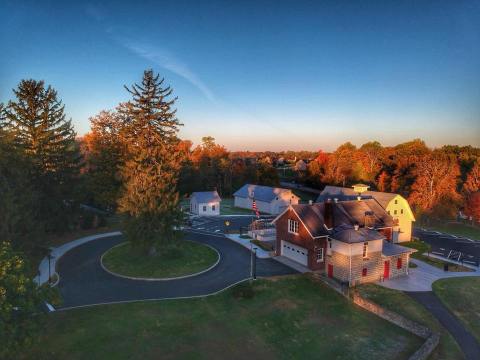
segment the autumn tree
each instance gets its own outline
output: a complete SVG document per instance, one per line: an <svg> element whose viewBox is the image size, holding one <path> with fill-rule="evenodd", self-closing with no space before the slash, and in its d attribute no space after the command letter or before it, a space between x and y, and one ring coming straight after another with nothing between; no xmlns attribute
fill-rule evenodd
<svg viewBox="0 0 480 360"><path fill-rule="evenodd" d="M480 190L480 160L477 159L469 173L468 173L466 181L463 186L463 190L468 194L472 193L477 192Z"/></svg>
<svg viewBox="0 0 480 360"><path fill-rule="evenodd" d="M356 146L348 142L339 146L329 157L328 163L325 176L325 182L346 186L347 182L355 177L355 171L358 170L355 160Z"/></svg>
<svg viewBox="0 0 480 360"><path fill-rule="evenodd" d="M176 98L172 98L173 90L168 86L163 86L164 80L154 74L152 70L145 70L141 84L125 87L133 98L129 102L123 105L121 111L124 115L126 120L121 132L121 137L126 149L125 163L121 167L121 175L124 184L122 194L119 200L119 210L126 215L125 228L126 236L129 241L153 255L157 252L159 243L164 250L170 245L174 244L177 234L176 227L180 225L181 215L178 205L177 183L182 161L182 154L178 148L179 140L177 134L181 125L173 108Z"/></svg>
<svg viewBox="0 0 480 360"><path fill-rule="evenodd" d="M434 214L437 206L440 208L440 204L446 205L450 211L451 216L456 212L455 203L459 200L459 196L456 190L456 184L459 174L459 169L455 159L441 151L436 150L426 155L420 157L416 164L415 172L416 178L409 199L418 209L425 213Z"/></svg>
<svg viewBox="0 0 480 360"><path fill-rule="evenodd" d="M465 211L466 215L471 216L475 222L480 222L480 191L475 191L477 192L470 193L467 199L467 202L465 207Z"/></svg>
<svg viewBox="0 0 480 360"><path fill-rule="evenodd" d="M106 209L115 209L120 194L121 184L119 169L123 162L123 152L124 148L120 139L120 135L123 123L121 113L117 111L102 111L95 116L90 118L91 130L82 139L82 150L85 160L85 165L83 169L87 184L87 191L90 197L90 202L97 206Z"/></svg>
<svg viewBox="0 0 480 360"><path fill-rule="evenodd" d="M372 141L364 144L359 148L358 152L360 161L362 165L363 173L362 180L369 181L373 182L375 178L381 167L381 163L383 151L383 147L380 143L376 141Z"/></svg>
<svg viewBox="0 0 480 360"><path fill-rule="evenodd" d="M68 225L71 217L67 216L71 211L71 201L75 190L74 181L78 173L80 159L79 150L75 141L75 134L70 120L67 120L62 102L58 98L57 92L50 86L46 87L43 81L29 80L22 80L14 91L15 100L9 101L6 111L6 123L4 129L13 139L14 145L26 155L33 165L32 178L42 198L38 201L42 207L40 212L48 230L62 230Z"/></svg>

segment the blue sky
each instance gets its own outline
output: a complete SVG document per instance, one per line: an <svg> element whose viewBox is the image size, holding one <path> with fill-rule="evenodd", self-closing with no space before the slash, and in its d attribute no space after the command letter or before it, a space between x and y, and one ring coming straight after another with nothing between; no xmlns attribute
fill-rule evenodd
<svg viewBox="0 0 480 360"><path fill-rule="evenodd" d="M166 78L178 97L178 116L184 124L180 135L197 143L203 135L211 135L231 150L333 149L342 142L351 141L357 145L373 139L390 146L419 136L432 146L447 144L468 144L480 146L480 1L201 1L142 1L130 2L11 1L0 0L0 101L6 102L12 95L11 89L23 78L43 79L57 89L80 136L89 130L88 118L103 109L110 109L129 98L123 86L140 80L143 69L152 68Z"/></svg>

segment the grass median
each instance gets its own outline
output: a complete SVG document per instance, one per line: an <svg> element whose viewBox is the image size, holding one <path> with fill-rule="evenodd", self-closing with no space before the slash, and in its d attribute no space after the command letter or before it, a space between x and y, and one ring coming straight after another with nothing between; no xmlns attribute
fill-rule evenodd
<svg viewBox="0 0 480 360"><path fill-rule="evenodd" d="M157 254L153 256L146 254L136 249L126 242L107 251L103 257L103 265L110 271L117 274L125 276L143 278L167 278L191 275L207 269L216 263L218 259L218 254L214 249L202 244L186 240L181 240L176 244L159 250Z"/></svg>

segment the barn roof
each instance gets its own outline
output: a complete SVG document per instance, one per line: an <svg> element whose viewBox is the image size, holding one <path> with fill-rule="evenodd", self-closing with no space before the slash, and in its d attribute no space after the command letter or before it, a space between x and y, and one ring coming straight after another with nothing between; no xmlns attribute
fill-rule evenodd
<svg viewBox="0 0 480 360"><path fill-rule="evenodd" d="M246 184L243 186L232 195L243 198L254 198L258 201L270 202L276 198L279 194L284 193L291 193L291 190L282 188L257 185L250 184Z"/></svg>
<svg viewBox="0 0 480 360"><path fill-rule="evenodd" d="M191 198L196 198L194 199L198 202L196 203L203 203L218 202L222 201L217 191L204 191L202 192L194 192L191 194Z"/></svg>
<svg viewBox="0 0 480 360"><path fill-rule="evenodd" d="M329 198L337 198L339 201L354 200L356 199L358 195L353 188L349 188L334 186L326 186L318 197L316 201L321 202L326 200ZM388 203L398 195L394 193L381 192L375 191L366 191L361 194L362 199L375 199L383 208L387 208Z"/></svg>

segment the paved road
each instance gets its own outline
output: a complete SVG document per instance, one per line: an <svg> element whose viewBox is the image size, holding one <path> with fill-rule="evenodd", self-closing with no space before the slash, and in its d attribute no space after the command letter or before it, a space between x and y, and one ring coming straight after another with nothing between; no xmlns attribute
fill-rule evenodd
<svg viewBox="0 0 480 360"><path fill-rule="evenodd" d="M58 262L57 269L60 276L59 288L64 300L62 308L97 304L101 303L196 296L206 295L223 289L250 276L250 252L241 246L221 236L188 233L184 236L188 239L211 245L219 251L222 257L219 263L214 269L194 277L169 281L142 281L125 279L114 276L104 271L100 264L100 258L103 253L113 246L124 241L122 235L103 238L81 245L66 253ZM257 259L257 276L269 276L296 273L292 269L271 259Z"/></svg>
<svg viewBox="0 0 480 360"><path fill-rule="evenodd" d="M462 260L466 263L478 266L480 262L480 241L476 241L465 237L458 237L453 235L424 230L420 228L414 228L414 235L419 237L419 238L432 246L432 253L446 257L451 256L449 257L455 260Z"/></svg>
<svg viewBox="0 0 480 360"><path fill-rule="evenodd" d="M448 330L458 343L464 353L467 360L476 360L480 359L480 345L476 340L464 327L457 319L442 303L433 292L407 292L407 294L421 304L434 315L443 326Z"/></svg>
<svg viewBox="0 0 480 360"><path fill-rule="evenodd" d="M206 233L212 233L221 234L233 230L237 231L241 228L245 229L257 218L253 215L232 215L230 216L207 216L197 217L192 220L192 229L194 229ZM262 215L261 219L269 220L273 220L275 216L266 215ZM227 221L230 222L228 226L224 223Z"/></svg>

